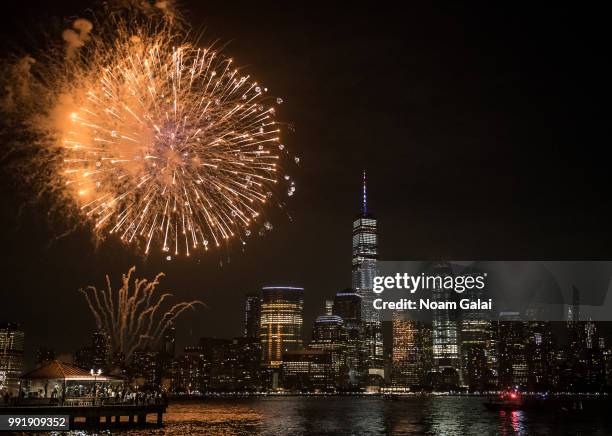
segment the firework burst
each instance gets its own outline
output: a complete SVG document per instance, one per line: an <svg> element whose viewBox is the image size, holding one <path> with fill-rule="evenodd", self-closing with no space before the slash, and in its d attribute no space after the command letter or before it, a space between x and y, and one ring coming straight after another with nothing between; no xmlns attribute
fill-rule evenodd
<svg viewBox="0 0 612 436"><path fill-rule="evenodd" d="M158 296L155 292L164 273L158 274L153 281L136 278L132 281L132 276L135 271L135 267L131 267L128 273L122 276L122 286L114 292L112 288L110 278L106 276L106 289L98 290L94 285L79 290L84 296L98 328L109 334L113 352L122 354L128 360L134 351L156 344L167 329L181 313L198 305L204 305L201 301L197 300L175 304L165 311L162 308L167 299L173 296L169 293L164 293Z"/></svg>
<svg viewBox="0 0 612 436"><path fill-rule="evenodd" d="M66 45L61 64L47 59L45 77L36 86L48 90L46 117L50 131L42 145L53 153L53 159L47 159L53 181L62 192L62 200L74 207L79 217L91 225L96 236L116 235L124 242L141 246L145 254L156 248L175 255L204 251L238 237L244 241L255 226L268 230L272 225L259 222L261 213L278 189L279 182L287 185L283 190L291 197L296 186L289 176L279 177L281 157L287 153L281 141L281 126L275 119L275 106L283 100L267 97L267 89L237 67L213 46L200 48L188 43L185 34L168 25L132 25L125 21L111 20L113 30L97 36L93 25L78 20L63 34ZM39 104L33 112L40 118Z"/></svg>

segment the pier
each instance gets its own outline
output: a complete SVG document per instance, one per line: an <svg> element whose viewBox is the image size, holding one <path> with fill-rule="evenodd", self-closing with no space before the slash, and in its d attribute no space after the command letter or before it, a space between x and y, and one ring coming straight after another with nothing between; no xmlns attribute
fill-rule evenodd
<svg viewBox="0 0 612 436"><path fill-rule="evenodd" d="M126 383L125 378L109 375L105 375L98 371L84 369L70 363L53 360L21 376L17 396L8 395L3 398L4 404L0 404L0 415L19 416L61 416L68 417L70 428L140 427L146 425L159 426L163 425L163 416L167 408L166 396L160 393L132 390Z"/></svg>
<svg viewBox="0 0 612 436"><path fill-rule="evenodd" d="M163 415L166 411L167 405L161 402L160 404L147 404L137 405L129 404L82 406L69 406L65 405L51 406L0 406L0 415L12 415L16 416L31 415L46 415L69 416L69 423L70 429L77 428L133 427L141 427L147 425L163 426Z"/></svg>

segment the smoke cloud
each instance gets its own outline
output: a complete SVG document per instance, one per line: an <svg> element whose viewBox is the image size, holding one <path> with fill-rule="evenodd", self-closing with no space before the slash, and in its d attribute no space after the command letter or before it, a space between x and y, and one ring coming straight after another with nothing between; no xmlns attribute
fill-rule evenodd
<svg viewBox="0 0 612 436"><path fill-rule="evenodd" d="M26 55L13 64L8 67L8 71L5 76L4 94L0 100L0 109L9 112L13 111L17 103L27 98L30 94L31 76L32 78L31 68L37 61L30 56Z"/></svg>
<svg viewBox="0 0 612 436"><path fill-rule="evenodd" d="M80 18L74 21L72 25L72 29L67 29L62 33L62 37L65 42L66 58L71 59L79 48L83 47L90 38L90 33L93 28L93 24L88 20Z"/></svg>

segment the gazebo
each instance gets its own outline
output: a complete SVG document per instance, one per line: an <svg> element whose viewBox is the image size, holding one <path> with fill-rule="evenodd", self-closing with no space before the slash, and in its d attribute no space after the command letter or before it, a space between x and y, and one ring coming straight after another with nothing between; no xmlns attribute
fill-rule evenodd
<svg viewBox="0 0 612 436"><path fill-rule="evenodd" d="M124 382L121 378L105 375L98 371L96 372L82 368L73 364L56 360L53 360L21 376L21 396L37 403L74 403L80 405L94 405L98 398L106 398L119 391L123 386Z"/></svg>

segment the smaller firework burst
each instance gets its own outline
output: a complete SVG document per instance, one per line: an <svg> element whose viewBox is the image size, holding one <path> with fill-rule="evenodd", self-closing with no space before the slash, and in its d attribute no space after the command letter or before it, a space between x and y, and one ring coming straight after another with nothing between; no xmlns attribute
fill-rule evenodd
<svg viewBox="0 0 612 436"><path fill-rule="evenodd" d="M120 288L114 292L108 274L106 278L107 289L98 289L91 285L84 289L78 289L84 296L98 328L104 330L110 335L112 352L124 355L127 360L134 351L156 344L170 325L187 309L193 309L198 305L204 305L198 300L176 303L166 310L163 307L167 299L173 296L170 292L159 295L155 292L164 273L159 273L152 281L142 278L134 278L132 283L132 276L136 268L132 266L127 273L122 276L122 283Z"/></svg>

